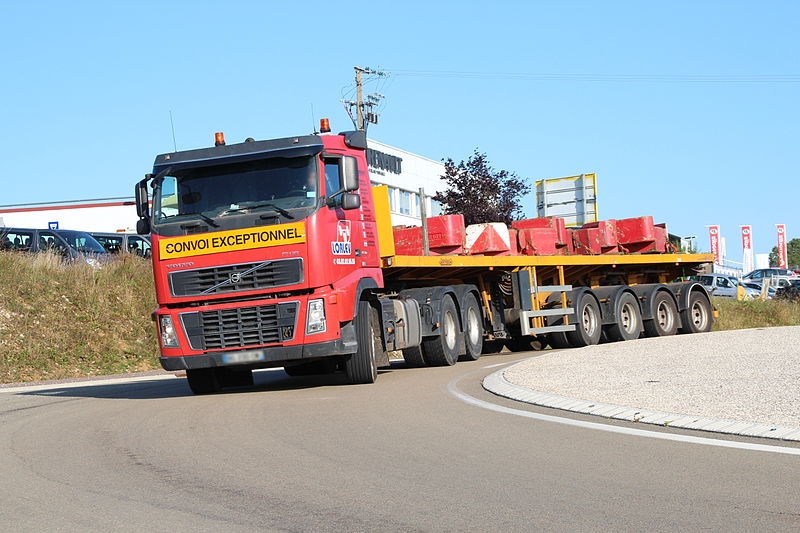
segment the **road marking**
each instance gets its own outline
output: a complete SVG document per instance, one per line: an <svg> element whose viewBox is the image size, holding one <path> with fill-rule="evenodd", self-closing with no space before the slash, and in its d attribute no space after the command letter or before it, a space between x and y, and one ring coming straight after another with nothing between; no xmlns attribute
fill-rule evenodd
<svg viewBox="0 0 800 533"><path fill-rule="evenodd" d="M738 442L708 438L659 432L604 424L600 423L577 420L550 415L541 414L497 405L478 399L459 390L456 383L467 376L463 376L450 381L447 386L448 392L460 400L471 405L493 411L551 423L556 423L586 429L596 430L632 436L703 445L751 451L758 451L800 456L800 449L780 446Z"/></svg>

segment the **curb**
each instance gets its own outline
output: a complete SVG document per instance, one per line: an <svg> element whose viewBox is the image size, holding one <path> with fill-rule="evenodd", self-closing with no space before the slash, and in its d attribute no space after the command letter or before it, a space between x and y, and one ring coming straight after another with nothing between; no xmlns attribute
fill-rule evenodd
<svg viewBox="0 0 800 533"><path fill-rule="evenodd" d="M670 427L752 437L766 438L789 441L800 441L800 427L787 426L694 416L685 414L671 413L572 398L534 390L511 383L505 379L504 372L513 366L499 370L485 377L482 383L484 389L492 393L509 399L539 406L627 421Z"/></svg>

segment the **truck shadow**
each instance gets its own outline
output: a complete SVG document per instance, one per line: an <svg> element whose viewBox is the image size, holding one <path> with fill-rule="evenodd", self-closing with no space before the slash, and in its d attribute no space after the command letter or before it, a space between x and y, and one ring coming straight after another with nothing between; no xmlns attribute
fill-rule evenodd
<svg viewBox="0 0 800 533"><path fill-rule="evenodd" d="M102 379L94 378L85 385L80 385L79 382L63 386L55 385L45 388L36 387L29 391L20 390L17 394L24 395L69 398L121 399L138 400L151 400L194 396L185 378L168 375L154 379L133 378L121 381L116 379L109 383L103 383ZM280 368L254 372L254 386L222 389L217 395L265 392L276 392L336 386L351 386L343 373L294 377L290 377ZM380 369L379 375L392 371L392 369Z"/></svg>

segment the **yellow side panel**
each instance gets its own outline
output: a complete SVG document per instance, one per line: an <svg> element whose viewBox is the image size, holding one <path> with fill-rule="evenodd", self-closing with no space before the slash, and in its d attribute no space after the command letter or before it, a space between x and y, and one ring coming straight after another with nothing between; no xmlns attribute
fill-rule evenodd
<svg viewBox="0 0 800 533"><path fill-rule="evenodd" d="M379 185L372 188L374 207L375 205L375 214L378 233L379 253L381 258L391 257L395 255L394 237L392 229L388 186L384 185Z"/></svg>

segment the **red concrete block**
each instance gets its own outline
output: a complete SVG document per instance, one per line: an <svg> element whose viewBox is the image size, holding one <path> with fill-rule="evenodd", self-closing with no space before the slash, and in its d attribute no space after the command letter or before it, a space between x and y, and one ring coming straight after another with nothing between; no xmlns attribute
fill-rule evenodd
<svg viewBox="0 0 800 533"><path fill-rule="evenodd" d="M551 229L556 231L557 244L566 245L571 239L569 234L566 228L566 224L564 219L560 217L551 216L549 217L543 217L513 221L512 224L512 229Z"/></svg>
<svg viewBox="0 0 800 533"><path fill-rule="evenodd" d="M442 215L444 216L431 217L427 219L429 248L431 255L460 254L464 252L465 230L463 215ZM423 255L422 227L418 226L394 226L393 230L395 245L395 251L397 255Z"/></svg>
<svg viewBox="0 0 800 533"><path fill-rule="evenodd" d="M521 228L516 230L517 234L517 240L519 247L519 253L523 255L566 255L568 252L568 248L562 241L556 228Z"/></svg>
<svg viewBox="0 0 800 533"><path fill-rule="evenodd" d="M619 244L624 245L651 242L655 240L655 227L652 216L645 216L635 218L621 219L616 221L617 237Z"/></svg>
<svg viewBox="0 0 800 533"><path fill-rule="evenodd" d="M575 253L587 255L597 255L613 253L617 253L619 248L616 236L616 221L612 220L606 220L586 224L580 228L572 231Z"/></svg>
<svg viewBox="0 0 800 533"><path fill-rule="evenodd" d="M509 255L512 253L511 234L507 226L502 223L489 223L485 224L475 224L466 227L466 235L465 248L468 254L473 255Z"/></svg>

